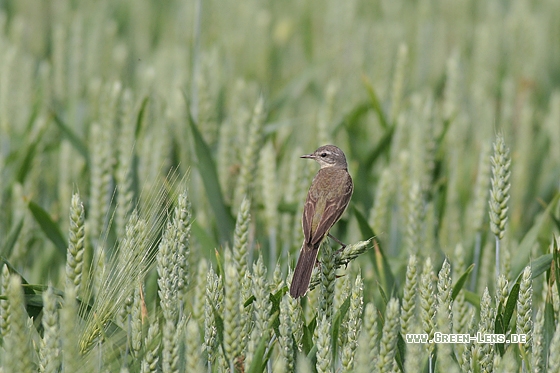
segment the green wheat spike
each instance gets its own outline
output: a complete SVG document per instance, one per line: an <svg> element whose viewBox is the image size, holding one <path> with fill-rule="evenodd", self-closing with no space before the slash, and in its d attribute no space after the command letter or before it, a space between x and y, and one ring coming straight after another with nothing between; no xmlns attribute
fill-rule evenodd
<svg viewBox="0 0 560 373"><path fill-rule="evenodd" d="M363 321L363 329L361 329L367 333L367 345L366 349L368 354L368 359L372 366L376 366L377 358L378 358L380 334L377 326L378 324L378 320L377 311L372 303L367 303L364 310Z"/></svg>
<svg viewBox="0 0 560 373"><path fill-rule="evenodd" d="M420 277L419 291L420 319L422 323L424 333L428 334L428 339L432 341L435 331L435 326L436 302L435 293L433 287L433 279L434 275L431 260L428 256L424 264L422 273ZM430 355L432 355L435 347L434 343L429 343L427 347Z"/></svg>
<svg viewBox="0 0 560 373"><path fill-rule="evenodd" d="M405 372L413 372L418 370L420 366L424 366L427 359L426 358L424 347L421 343L411 343L406 345L406 358L404 364ZM422 330L420 324L414 324L412 328L411 332L418 334L422 333Z"/></svg>
<svg viewBox="0 0 560 373"><path fill-rule="evenodd" d="M5 339L9 332L10 328L10 309L9 304L7 299L0 299L0 334L2 337L2 339ZM6 264L2 265L2 272L0 280L0 290L2 294L7 294L9 286L10 278L10 273Z"/></svg>
<svg viewBox="0 0 560 373"><path fill-rule="evenodd" d="M322 243L321 256L322 259L320 267L320 300L318 316L321 317L325 315L330 323L333 313L334 295L336 275L335 258L335 250L326 242Z"/></svg>
<svg viewBox="0 0 560 373"><path fill-rule="evenodd" d="M453 325L452 320L453 320L452 309L453 301L451 295L452 290L451 275L451 267L447 257L443 263L439 273L438 272L437 291L437 313L441 323L438 325L438 329L443 332L451 333L453 329Z"/></svg>
<svg viewBox="0 0 560 373"><path fill-rule="evenodd" d="M497 355L495 360L494 365L496 367L495 372L500 373L518 372L519 369L516 357L516 352L511 348L507 349L503 357Z"/></svg>
<svg viewBox="0 0 560 373"><path fill-rule="evenodd" d="M272 306L269 296L268 285L266 278L267 274L266 266L265 268L262 257L260 254L259 257L253 265L252 286L252 291L255 298L254 306L253 310L254 314L254 329L256 332L256 338L260 337L264 334L268 327L270 311ZM292 311L288 314L292 315Z"/></svg>
<svg viewBox="0 0 560 373"><path fill-rule="evenodd" d="M228 366L233 370L239 351L241 341L239 340L240 326L240 312L242 312L240 301L240 290L239 285L241 280L237 271L237 269L230 250L226 250L224 257L224 298L223 321L223 349Z"/></svg>
<svg viewBox="0 0 560 373"><path fill-rule="evenodd" d="M260 97L255 106L252 119L249 128L245 145L241 160L241 165L240 172L235 191L234 202L233 206L240 206L243 199L244 198L251 195L255 180L254 179L254 173L257 162L258 150L261 140L262 125L265 117L264 104L264 99Z"/></svg>
<svg viewBox="0 0 560 373"><path fill-rule="evenodd" d="M5 349L6 347L5 362L7 371L27 373L31 373L33 369L34 351L31 344L30 336L27 324L28 315L25 309L21 278L17 275L11 275L9 278L6 295L8 300L9 314L10 314L9 323L9 333L5 339Z"/></svg>
<svg viewBox="0 0 560 373"><path fill-rule="evenodd" d="M557 326L549 346L549 350L548 371L551 372L556 372L560 371L560 327Z"/></svg>
<svg viewBox="0 0 560 373"><path fill-rule="evenodd" d="M397 118L401 109L402 98L404 87L405 74L409 56L408 53L408 45L405 43L400 43L398 50L395 71L392 84L391 105L391 113L390 118L393 123L396 123Z"/></svg>
<svg viewBox="0 0 560 373"><path fill-rule="evenodd" d="M406 227L405 244L409 254L416 254L423 251L423 223L423 202L419 183L414 182L411 187L409 192L408 203L409 203L407 221Z"/></svg>
<svg viewBox="0 0 560 373"><path fill-rule="evenodd" d="M58 299L54 292L53 286L49 285L46 291L43 292L43 312L42 323L44 332L40 347L39 354L40 359L39 366L39 371L42 373L53 373L57 372L60 366L60 355L61 353L59 343L60 343L59 320L57 304Z"/></svg>
<svg viewBox="0 0 560 373"><path fill-rule="evenodd" d="M494 330L494 321L495 311L492 307L491 302L491 298L488 289L486 287L480 302L480 319L478 329L481 335L492 334ZM487 343L480 344L477 344L475 348L478 352L478 356L481 372L488 373L493 372L493 365L495 350L493 344Z"/></svg>
<svg viewBox="0 0 560 373"><path fill-rule="evenodd" d="M494 143L494 153L491 159L492 167L492 174L490 196L489 204L490 206L490 222L491 230L494 234L496 238L496 275L499 275L500 265L499 255L500 249L500 240L504 238L506 225L508 219L507 215L508 209L508 201L510 197L509 191L511 186L509 179L511 175L510 167L511 165L511 159L509 155L509 149L506 145L503 137L500 133Z"/></svg>
<svg viewBox="0 0 560 373"><path fill-rule="evenodd" d="M261 150L259 160L260 187L262 196L262 201L264 205L264 215L269 237L271 256L276 258L277 254L277 238L278 224L280 220L280 216L278 209L279 198L278 179L276 172L276 156L273 143L270 140Z"/></svg>
<svg viewBox="0 0 560 373"><path fill-rule="evenodd" d="M418 280L417 269L418 261L416 255L411 255L410 254L406 271L401 310L401 330L403 334L408 333L412 322L414 318L416 303Z"/></svg>
<svg viewBox="0 0 560 373"><path fill-rule="evenodd" d="M142 321L142 290L139 286L134 292L133 298L133 302L131 306L130 315L130 343L131 351L134 356L139 356L141 351L142 345L143 328Z"/></svg>
<svg viewBox="0 0 560 373"><path fill-rule="evenodd" d="M209 269L207 259L201 258L198 263L197 273L196 278L194 290L194 300L192 304L192 314L195 319L200 325L204 325L205 309L205 305L207 282L207 278Z"/></svg>
<svg viewBox="0 0 560 373"><path fill-rule="evenodd" d="M371 367L375 366L374 362L370 360L370 355L368 347L368 332L364 329L362 329L359 336L354 361L355 369L353 370L357 373L371 373Z"/></svg>
<svg viewBox="0 0 560 373"><path fill-rule="evenodd" d="M343 371L348 372L352 371L354 364L354 357L356 350L361 328L361 322L360 318L363 307L363 281L359 273L352 287L352 290L350 296L350 304L346 324L346 340L343 346L341 360Z"/></svg>
<svg viewBox="0 0 560 373"><path fill-rule="evenodd" d="M533 314L533 296L532 277L531 266L527 266L523 271L520 283L520 288L517 303L517 334L526 334L526 342L524 346L527 351L531 351L532 342L533 320L532 322Z"/></svg>
<svg viewBox="0 0 560 373"><path fill-rule="evenodd" d="M507 299L509 292L508 281L505 276L506 275L501 274L498 278L496 286L496 305L498 306L500 305L505 308Z"/></svg>
<svg viewBox="0 0 560 373"><path fill-rule="evenodd" d="M71 201L70 214L69 243L67 251L66 268L66 286L74 286L77 294L79 294L82 280L85 244L85 222L84 207L79 194L74 194Z"/></svg>
<svg viewBox="0 0 560 373"><path fill-rule="evenodd" d="M289 313L289 302L288 295L284 295L280 304L280 325L279 327L280 335L279 339L280 355L284 362L284 367L286 372L293 372L295 360L293 346L293 330L294 326L291 321Z"/></svg>
<svg viewBox="0 0 560 373"><path fill-rule="evenodd" d="M204 311L204 332L203 351L206 351L207 364L209 371L216 358L217 354L216 352L218 344L216 319L214 309L221 315L223 312L223 291L221 279L217 276L212 267L209 268L206 283L206 293Z"/></svg>
<svg viewBox="0 0 560 373"><path fill-rule="evenodd" d="M60 311L60 330L62 357L62 371L65 373L78 372L82 364L78 347L79 345L76 330L76 326L78 323L78 305L76 301L76 295L74 287L70 287L65 291L64 303Z"/></svg>
<svg viewBox="0 0 560 373"><path fill-rule="evenodd" d="M543 359L545 353L544 348L544 306L539 306L537 311L532 333L532 349L531 351L532 355L531 364L533 373L540 373L544 372L544 357Z"/></svg>
<svg viewBox="0 0 560 373"><path fill-rule="evenodd" d="M235 228L232 253L233 262L235 265L236 272L240 279L244 278L248 268L248 252L249 250L248 233L251 216L250 215L250 200L247 198L243 198L238 214Z"/></svg>
<svg viewBox="0 0 560 373"><path fill-rule="evenodd" d="M387 222L389 219L389 202L393 193L392 185L395 177L391 168L387 167L383 169L377 187L375 190L375 195L374 204L371 210L368 222L373 228L375 233L379 236L384 238L388 236L387 227Z"/></svg>
<svg viewBox="0 0 560 373"><path fill-rule="evenodd" d="M200 348L200 335L198 327L196 321L191 318L187 323L185 332L186 336L186 342L185 346L186 350L186 371L191 372L201 372L203 371L200 357L201 353Z"/></svg>
<svg viewBox="0 0 560 373"><path fill-rule="evenodd" d="M150 326L148 328L148 332L144 341L144 356L142 359L140 370L141 373L153 373L157 372L159 357L159 352L160 342L159 338L160 334L159 324L156 320L156 322L150 322Z"/></svg>
<svg viewBox="0 0 560 373"><path fill-rule="evenodd" d="M115 172L115 179L117 186L117 206L115 216L115 223L118 237L123 237L125 234L126 224L133 207L134 190L133 189L133 164L135 152L134 150L135 132L134 134L136 124L133 100L133 94L130 89L126 89L123 94L122 105L121 126L118 135L119 139L117 152L118 161L117 168Z"/></svg>
<svg viewBox="0 0 560 373"><path fill-rule="evenodd" d="M380 372L385 373L392 372L396 363L394 359L396 354L397 337L400 331L400 307L397 299L392 298L387 305L386 309L384 326L383 324L382 334L380 342L379 355L377 363L377 366Z"/></svg>
<svg viewBox="0 0 560 373"><path fill-rule="evenodd" d="M316 368L318 373L325 373L330 372L331 366L331 360L332 356L331 352L330 329L331 325L328 318L326 314L322 314L317 326L317 336L315 340L315 344L317 347L317 357Z"/></svg>

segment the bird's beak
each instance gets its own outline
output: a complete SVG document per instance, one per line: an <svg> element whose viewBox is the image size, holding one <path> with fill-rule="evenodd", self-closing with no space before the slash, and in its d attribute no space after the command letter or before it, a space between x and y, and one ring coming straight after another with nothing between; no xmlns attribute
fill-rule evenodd
<svg viewBox="0 0 560 373"><path fill-rule="evenodd" d="M306 154L308 155L304 155L299 158L308 158L313 159L315 158L314 154Z"/></svg>

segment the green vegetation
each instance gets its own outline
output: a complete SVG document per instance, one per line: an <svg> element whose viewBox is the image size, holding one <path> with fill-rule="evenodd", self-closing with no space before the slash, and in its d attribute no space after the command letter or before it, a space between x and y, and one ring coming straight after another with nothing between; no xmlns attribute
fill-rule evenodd
<svg viewBox="0 0 560 373"><path fill-rule="evenodd" d="M0 372L26 372L557 372L560 368L560 146L560 4L559 0L467 1L422 0L150 1L2 0L0 4ZM331 240L324 242L308 294L300 301L286 293L303 236L300 222L304 199L318 165L298 158L329 142L345 151L356 188L349 207L332 233L348 245L343 251ZM433 339L446 332L485 336L525 334L527 342L406 343L409 333L423 333Z"/></svg>

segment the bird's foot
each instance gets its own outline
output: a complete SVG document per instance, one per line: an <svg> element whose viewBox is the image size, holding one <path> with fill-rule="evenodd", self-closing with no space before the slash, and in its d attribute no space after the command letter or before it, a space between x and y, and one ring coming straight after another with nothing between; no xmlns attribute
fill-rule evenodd
<svg viewBox="0 0 560 373"><path fill-rule="evenodd" d="M347 245L329 233L328 232L328 237L329 237L335 241L342 246L338 251L337 249L337 253L344 250Z"/></svg>
<svg viewBox="0 0 560 373"><path fill-rule="evenodd" d="M336 249L335 254L339 254L343 252L345 250L346 246L345 244L344 246L343 246L337 250Z"/></svg>

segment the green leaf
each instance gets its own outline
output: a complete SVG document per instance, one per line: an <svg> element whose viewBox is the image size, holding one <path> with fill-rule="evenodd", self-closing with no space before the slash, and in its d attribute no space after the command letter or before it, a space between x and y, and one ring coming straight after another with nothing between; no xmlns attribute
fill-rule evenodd
<svg viewBox="0 0 560 373"><path fill-rule="evenodd" d="M146 96L142 101L138 114L137 119L135 131L135 138L137 139L142 128L143 122L144 124L143 120L148 101L148 96Z"/></svg>
<svg viewBox="0 0 560 373"><path fill-rule="evenodd" d="M331 341L332 343L331 348L332 354L333 372L334 370L334 364L336 364L336 358L338 354L337 352L338 346L338 338L340 330L340 326L345 316L348 311L350 303L350 296L348 296L335 314L331 328L331 337L332 335Z"/></svg>
<svg viewBox="0 0 560 373"><path fill-rule="evenodd" d="M4 257L10 257L18 237L21 231L24 221L22 217L17 224L12 228L5 240L1 248L0 254Z"/></svg>
<svg viewBox="0 0 560 373"><path fill-rule="evenodd" d="M15 269L7 259L7 258L1 255L0 256L0 270L3 266L2 264L6 265L8 269L10 274L14 274L19 276L21 279L22 284L24 291L25 294L35 294L35 292L30 288L26 286L24 286L29 284L25 278Z"/></svg>
<svg viewBox="0 0 560 373"><path fill-rule="evenodd" d="M530 262L531 268L531 275L533 279L539 276L544 273L549 269L553 259L553 254L545 254L535 259ZM522 270L518 276L518 280L522 277Z"/></svg>
<svg viewBox="0 0 560 373"><path fill-rule="evenodd" d="M550 216L553 222L556 227L557 230L560 230L560 221L551 211Z"/></svg>
<svg viewBox="0 0 560 373"><path fill-rule="evenodd" d="M512 288L509 293L503 315L504 327L504 331L507 331L513 314L516 308L518 298L519 294L520 286L517 282Z"/></svg>
<svg viewBox="0 0 560 373"><path fill-rule="evenodd" d="M551 299L548 299L547 295L547 300L545 304L544 312L543 331L543 351L549 351L551 341L553 337L555 331L557 327L556 325L554 308Z"/></svg>
<svg viewBox="0 0 560 373"><path fill-rule="evenodd" d="M269 299L271 303L271 312L270 310L271 316L276 314L276 318L271 318L271 324L277 336L280 336L279 326L280 324L278 315L280 311L280 303L283 296L287 291L287 286L285 286L273 294L271 292Z"/></svg>
<svg viewBox="0 0 560 373"><path fill-rule="evenodd" d="M18 183L23 184L31 168L33 159L38 145L42 138L47 126L46 126L41 129L41 131L32 142L28 144L27 148L25 150L25 155L19 167L17 172L16 179Z"/></svg>
<svg viewBox="0 0 560 373"><path fill-rule="evenodd" d="M443 128L438 137L436 140L436 143L439 149L440 149L446 134L449 128L451 123L453 122L457 115L456 112L453 116L443 121Z"/></svg>
<svg viewBox="0 0 560 373"><path fill-rule="evenodd" d="M546 201L539 199L538 198L539 205L543 206L542 207L546 206L545 213L546 213L553 219L553 223L554 223L557 229L560 229L560 222L559 217L555 216L558 211L557 207L559 202L560 202L560 192L556 191L554 195L548 203L548 205L547 206Z"/></svg>
<svg viewBox="0 0 560 373"><path fill-rule="evenodd" d="M266 365L266 361L267 360L263 359L267 345L270 340L270 337L266 335L263 335L260 340L255 351L254 352L249 369L248 368L247 373L259 373L263 372Z"/></svg>
<svg viewBox="0 0 560 373"><path fill-rule="evenodd" d="M222 275L223 277L224 271L224 266L223 262L221 258L220 251L216 249L214 249L214 252L216 260L216 274L218 275Z"/></svg>
<svg viewBox="0 0 560 373"><path fill-rule="evenodd" d="M279 311L275 313L274 313L271 318L272 322L269 323L268 329L269 331L272 327L272 324L278 320L279 320ZM264 363L268 362L274 350L273 348L270 348L266 350L266 354L263 360ZM268 340L270 341L270 335Z"/></svg>
<svg viewBox="0 0 560 373"><path fill-rule="evenodd" d="M31 200L27 205L36 221L39 225L49 240L54 244L62 258L66 258L67 249L67 245L66 240L62 234L60 230L58 225L53 221L48 213L40 206Z"/></svg>
<svg viewBox="0 0 560 373"><path fill-rule="evenodd" d="M556 284L556 289L558 293L559 296L560 294L560 256L558 244L558 239L554 239L553 250L553 261L554 267L553 265L554 273L553 271L554 276L554 280Z"/></svg>
<svg viewBox="0 0 560 373"><path fill-rule="evenodd" d="M314 345L307 355L307 358L310 362L312 367L315 367L317 362L317 355L316 357L317 351L318 349L316 345Z"/></svg>
<svg viewBox="0 0 560 373"><path fill-rule="evenodd" d="M318 70L316 66L310 66L297 74L282 87L271 99L268 104L269 115L281 108L288 100L292 100L296 97L300 97L308 88L312 82ZM266 119L265 122L269 122Z"/></svg>
<svg viewBox="0 0 560 373"><path fill-rule="evenodd" d="M392 142L393 137L395 130L395 125L387 129L377 144L370 152L367 156L364 163L364 167L367 171L372 167L375 162L379 157L381 155L389 149Z"/></svg>
<svg viewBox="0 0 560 373"><path fill-rule="evenodd" d="M383 288L379 283L378 281L378 286L381 297L383 301L384 306L386 306L387 305L389 300Z"/></svg>
<svg viewBox="0 0 560 373"><path fill-rule="evenodd" d="M377 114L380 123L383 128L388 129L390 128L388 121L379 101L378 97L373 86L367 77L362 75L362 81L368 93L372 106Z"/></svg>
<svg viewBox="0 0 560 373"><path fill-rule="evenodd" d="M38 284L23 284L22 282L22 287L29 289L30 289L30 293L31 293L35 294L36 292L41 293L47 290L48 289L48 285ZM60 296L64 296L64 292L54 288L54 293Z"/></svg>
<svg viewBox="0 0 560 373"><path fill-rule="evenodd" d="M35 321L40 314L43 308L43 299L41 294L34 294L36 293L31 294L25 293L24 296L25 307L29 317L32 317Z"/></svg>
<svg viewBox="0 0 560 373"><path fill-rule="evenodd" d="M355 106L347 113L343 117L335 126L333 132L336 135L338 131L345 127L350 128L360 120L363 116L369 112L372 107L368 101L364 103L360 103Z"/></svg>
<svg viewBox="0 0 560 373"><path fill-rule="evenodd" d="M88 148L86 144L70 127L66 125L63 121L56 113L52 112L52 115L55 123L61 131L64 136L68 139L70 143L85 159L87 164L89 164L89 153Z"/></svg>
<svg viewBox="0 0 560 373"><path fill-rule="evenodd" d="M519 283L516 283L510 291L505 307L500 304L495 318L494 329L494 334L501 334L506 335L508 330L511 319L516 307L519 291ZM504 343L496 343L495 345L499 352L502 357L505 352L505 348Z"/></svg>
<svg viewBox="0 0 560 373"><path fill-rule="evenodd" d="M199 171L205 188L210 205L215 215L217 225L221 243L226 242L231 239L234 226L234 220L224 201L221 190L214 160L213 159L209 147L203 138L197 127L189 111L188 120L194 140L194 148L196 155L197 163L197 167Z"/></svg>
<svg viewBox="0 0 560 373"><path fill-rule="evenodd" d="M252 295L244 302L243 307L245 308L252 304L256 299L257 298L253 295Z"/></svg>
<svg viewBox="0 0 560 373"><path fill-rule="evenodd" d="M536 221L523 238L516 251L516 254L513 258L512 269L513 273L521 272L523 268L528 261L533 247L537 241L538 236L547 219L550 217L550 212L556 205L560 197L560 192L552 200L548 205L544 213L539 216Z"/></svg>
<svg viewBox="0 0 560 373"><path fill-rule="evenodd" d="M43 301L41 295L36 294L35 289L42 287L41 285L30 285L27 281L9 262L6 258L0 255L0 271L4 264L6 265L11 275L16 275L20 277L26 306L26 310L29 316L35 319L39 316L42 310ZM4 295L0 295L0 299L4 300L8 299Z"/></svg>
<svg viewBox="0 0 560 373"><path fill-rule="evenodd" d="M474 264L473 262L466 270L456 282L454 286L453 285L452 296L452 300L455 300L461 289L462 289L468 278L468 277L474 268Z"/></svg>
<svg viewBox="0 0 560 373"><path fill-rule="evenodd" d="M304 325L303 335L302 342L302 349L305 354L308 356L314 345L313 342L313 336L317 321L316 316L315 316L308 325Z"/></svg>
<svg viewBox="0 0 560 373"><path fill-rule="evenodd" d="M400 332L397 336L397 349L395 357L395 360L401 372L404 372L404 364L406 349L406 344L403 338L401 333Z"/></svg>
<svg viewBox="0 0 560 373"><path fill-rule="evenodd" d="M503 312L501 303L498 308L498 311L495 318L494 329L494 333L496 334L500 334L505 335L505 329L506 329L504 325L502 312ZM497 343L496 342L495 347L500 355L501 356L503 356L504 352L504 344L502 343Z"/></svg>
<svg viewBox="0 0 560 373"><path fill-rule="evenodd" d="M480 308L480 296L477 294L468 290L464 289L463 291L465 296L465 300L477 308L478 311Z"/></svg>
<svg viewBox="0 0 560 373"><path fill-rule="evenodd" d="M214 249L219 246L212 235L208 234L200 225L197 220L193 220L191 224L191 232L193 237L197 240L200 245L201 251L203 251L203 256L207 258L212 258L214 253Z"/></svg>
<svg viewBox="0 0 560 373"><path fill-rule="evenodd" d="M387 259L380 246L378 241L373 238L373 250L368 250L368 254L372 262L375 271L381 283L381 287L387 291L392 291L395 284L395 279ZM353 206L353 211L358 223L361 234L367 237L375 237L375 233L368 224L366 219L363 215L357 208Z"/></svg>

